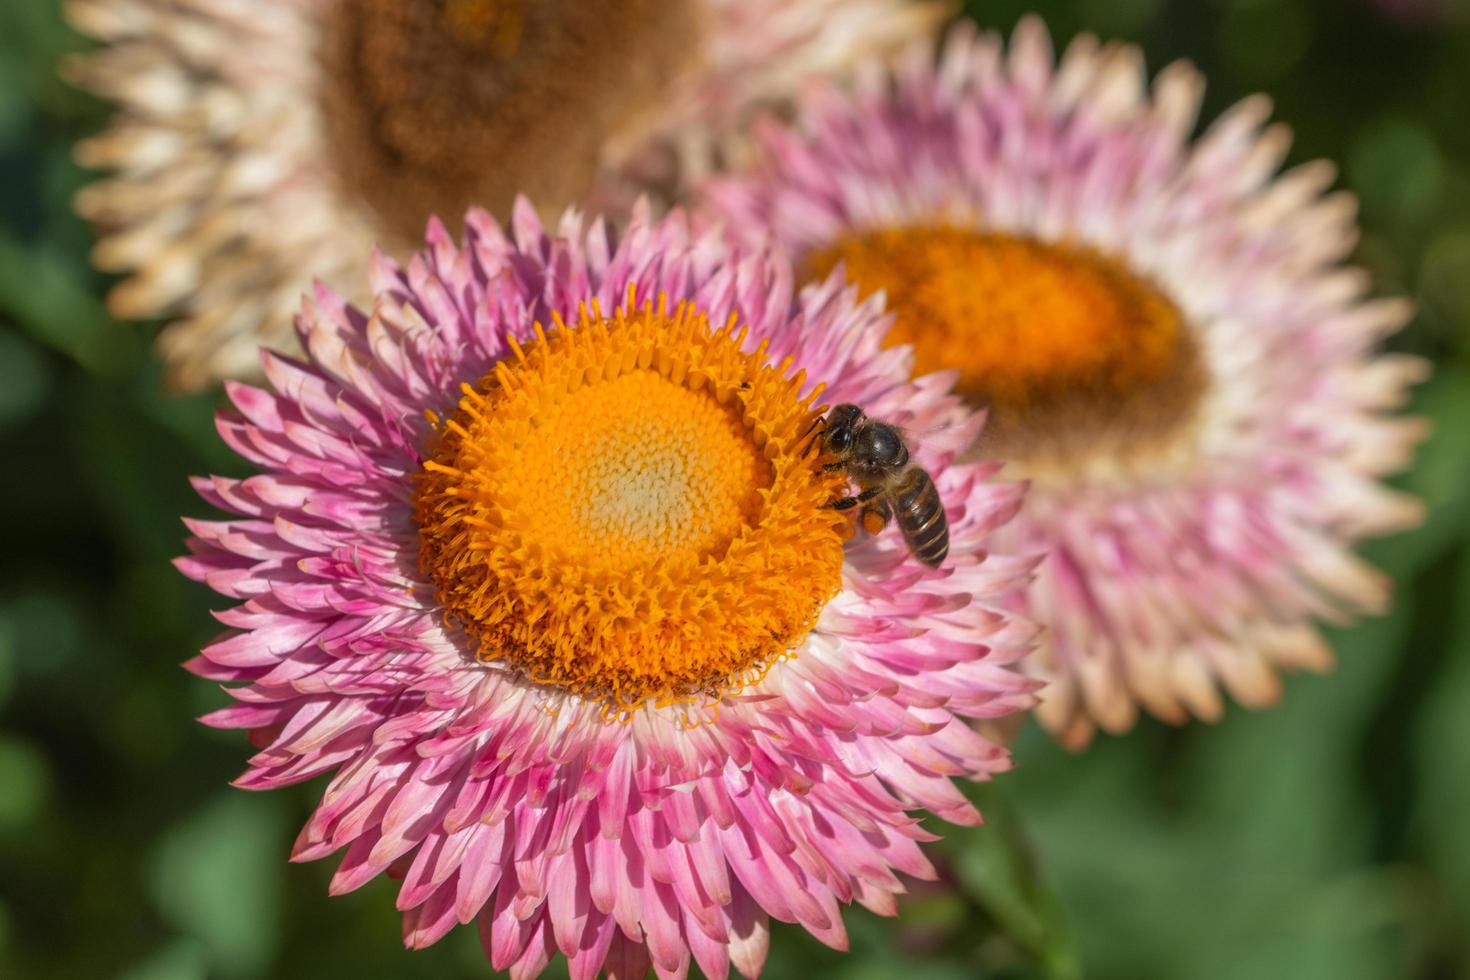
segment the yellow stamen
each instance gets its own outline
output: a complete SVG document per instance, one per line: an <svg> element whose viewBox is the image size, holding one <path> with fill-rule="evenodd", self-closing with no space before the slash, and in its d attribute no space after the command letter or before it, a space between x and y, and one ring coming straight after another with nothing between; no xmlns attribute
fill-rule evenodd
<svg viewBox="0 0 1470 980"><path fill-rule="evenodd" d="M1080 387L1107 392L1120 392L1164 378L1176 361L1182 325L1178 310L1161 293L1112 260L1086 249L958 228L891 228L848 236L808 259L813 274L824 275L840 260L865 293L883 289L897 318L888 343L914 345L918 373L957 367L962 372L958 390L989 403L1020 408Z"/></svg>
<svg viewBox="0 0 1470 980"><path fill-rule="evenodd" d="M804 379L767 364L765 348L744 353L733 322L713 331L702 314L684 305L669 315L660 303L605 316L584 311L574 329L561 324L515 351L474 387L467 386L456 410L441 422L415 494L421 563L450 619L470 636L480 659L511 664L533 681L623 708L738 690L799 644L839 586L845 518L825 505L844 491L841 476L822 472L816 455L802 452L817 392L799 395Z"/></svg>

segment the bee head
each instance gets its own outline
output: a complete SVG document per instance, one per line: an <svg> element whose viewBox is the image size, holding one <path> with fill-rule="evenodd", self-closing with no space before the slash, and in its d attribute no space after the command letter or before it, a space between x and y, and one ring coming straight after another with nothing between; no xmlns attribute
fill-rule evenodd
<svg viewBox="0 0 1470 980"><path fill-rule="evenodd" d="M828 414L824 422L822 438L825 450L834 454L844 454L851 450L864 414L858 406L850 404L841 404L834 407Z"/></svg>

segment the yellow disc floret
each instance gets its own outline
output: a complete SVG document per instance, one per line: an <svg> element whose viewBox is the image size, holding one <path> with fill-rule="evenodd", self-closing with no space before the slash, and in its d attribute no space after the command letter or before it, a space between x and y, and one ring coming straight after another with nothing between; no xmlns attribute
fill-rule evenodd
<svg viewBox="0 0 1470 980"><path fill-rule="evenodd" d="M958 390L988 403L1019 408L1081 390L1106 395L1157 382L1177 363L1183 326L1177 308L1156 289L1119 264L1092 250L1061 244L1047 244L1000 234L945 227L889 228L852 234L810 257L807 264L813 275L824 275L840 260L866 294L883 289L896 318L889 344L913 344L918 373L957 367L961 372Z"/></svg>
<svg viewBox="0 0 1470 980"><path fill-rule="evenodd" d="M414 499L421 536L420 562L451 622L470 636L479 659L515 668L537 683L606 702L615 709L726 692L751 682L800 643L839 586L845 520L825 505L842 494L842 477L821 471L816 454L803 451L818 392L800 393L806 378L766 362L766 346L747 352L733 319L718 331L688 305L669 313L649 304L607 316L584 311L576 326L541 330L475 386L466 385L456 411L440 421Z"/></svg>

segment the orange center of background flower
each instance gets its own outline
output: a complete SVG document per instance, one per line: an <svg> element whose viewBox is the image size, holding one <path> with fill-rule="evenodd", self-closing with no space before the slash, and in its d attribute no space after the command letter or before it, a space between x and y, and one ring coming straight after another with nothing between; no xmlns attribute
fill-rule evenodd
<svg viewBox="0 0 1470 980"><path fill-rule="evenodd" d="M826 275L840 260L865 294L883 289L896 318L887 343L914 345L917 374L958 367L962 375L956 389L985 403L1022 409L1035 401L1060 398L1080 389L1097 393L1120 392L1164 379L1177 362L1183 324L1174 305L1154 288L1112 260L1083 248L953 228L891 228L847 236L807 259L808 269L816 276Z"/></svg>
<svg viewBox="0 0 1470 980"><path fill-rule="evenodd" d="M730 692L754 681L801 642L840 585L845 520L825 504L845 493L841 475L822 473L816 455L802 452L817 392L799 395L804 378L765 363L765 350L745 353L731 323L714 332L701 314L684 307L669 315L647 306L609 318L586 314L573 330L561 325L517 351L463 396L454 414L442 421L416 493L421 563L450 619L472 638L478 658L512 665L536 682L607 702L614 709Z"/></svg>

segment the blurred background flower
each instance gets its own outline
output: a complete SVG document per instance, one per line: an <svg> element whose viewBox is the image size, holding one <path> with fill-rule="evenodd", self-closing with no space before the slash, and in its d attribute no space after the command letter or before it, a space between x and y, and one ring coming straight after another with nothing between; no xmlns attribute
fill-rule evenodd
<svg viewBox="0 0 1470 980"><path fill-rule="evenodd" d="M78 194L77 209L103 232L93 259L104 270L131 274L107 294L110 312L127 319L169 318L159 342L173 385L192 390L224 377L258 376L258 345L289 346L299 293L315 278L358 291L373 242L400 256L413 248L432 213L456 224L469 205L483 205L504 219L514 194L527 193L552 216L571 203L619 211L642 191L667 199L703 170L753 107L779 101L812 72L838 70L929 30L943 10L921 0L535 0L67 0L71 24L102 43L98 50L66 62L67 77L119 105L109 129L82 142L77 156L85 167L114 172Z"/></svg>
<svg viewBox="0 0 1470 980"><path fill-rule="evenodd" d="M1177 730L1151 720L1074 758L1031 727L1015 743L1020 768L978 796L988 827L950 835L937 851L942 880L912 892L897 924L857 911L848 917L853 952L837 955L794 929L777 929L767 977L1070 977L1143 980L1285 977L1330 980L1438 980L1470 971L1470 835L1470 565L1470 133L1463 120L1470 52L1463 16L1428 25L1387 16L1371 0L992 0L970 7L985 27L1010 32L1023 12L1042 12L1061 46L1082 30L1141 43L1151 66L1189 56L1209 78L1203 118L1263 89L1297 136L1287 164L1327 157L1342 164L1342 184L1360 198L1363 237L1355 253L1385 295L1411 296L1419 314L1392 347L1435 359L1436 375L1416 392L1414 407L1436 428L1400 487L1429 504L1424 529L1366 547L1364 555L1398 582L1394 610L1351 631L1328 631L1340 664L1332 675L1288 677L1284 705L1264 714L1227 708L1223 724ZM54 1L0 3L0 448L13 473L0 487L6 518L0 625L0 976L253 979L355 975L485 977L483 951L467 929L420 953L403 950L391 880L324 901L331 866L282 862L321 787L249 795L225 786L243 751L239 733L209 733L191 720L228 702L176 665L215 634L208 595L168 567L181 545L177 514L208 515L186 482L191 473L245 473L212 430L216 396L165 396L146 332L111 320L100 301L110 281L88 268L89 231L70 211L70 197L89 180L70 160L73 142L101 130L111 111L56 78L56 60L89 45L66 28Z"/></svg>
<svg viewBox="0 0 1470 980"><path fill-rule="evenodd" d="M1037 718L1070 748L1086 747L1099 727L1116 735L1132 727L1141 708L1174 723L1222 716L1222 688L1248 707L1277 703L1280 670L1329 670L1333 659L1313 620L1347 624L1388 607L1390 582L1351 552L1358 539L1412 528L1423 519L1419 502L1378 482L1408 467L1425 421L1395 414L1430 369L1426 359L1377 350L1411 318L1407 301L1372 297L1366 276L1341 263L1358 241L1353 198L1329 191L1338 170L1323 160L1279 172L1291 135L1260 94L1235 103L1191 142L1206 81L1187 61L1176 61L1149 82L1139 49L1085 34L1057 52L1042 21L1032 16L1008 40L961 25L947 34L938 57L919 47L890 78L868 76L857 90L814 84L793 125L763 124L755 166L707 181L707 208L752 243L773 232L810 276L841 265L867 292L883 291L897 319L887 342L912 344L918 372L958 369L957 388L988 421L973 452L1030 484L1025 509L995 544L1011 554L1046 554L1023 608L1047 627L1030 667L1047 682Z"/></svg>

